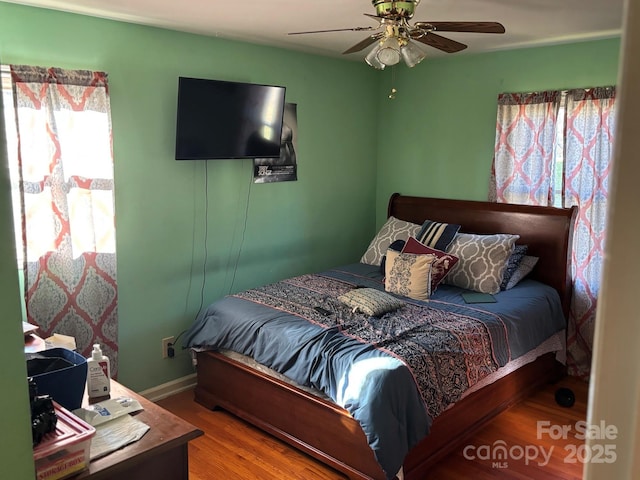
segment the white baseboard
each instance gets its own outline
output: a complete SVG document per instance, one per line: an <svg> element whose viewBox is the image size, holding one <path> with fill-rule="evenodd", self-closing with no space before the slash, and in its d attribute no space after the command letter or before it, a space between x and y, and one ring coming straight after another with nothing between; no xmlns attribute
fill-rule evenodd
<svg viewBox="0 0 640 480"><path fill-rule="evenodd" d="M149 400L155 402L170 396L195 387L196 383L196 374L194 373L140 392L138 394Z"/></svg>

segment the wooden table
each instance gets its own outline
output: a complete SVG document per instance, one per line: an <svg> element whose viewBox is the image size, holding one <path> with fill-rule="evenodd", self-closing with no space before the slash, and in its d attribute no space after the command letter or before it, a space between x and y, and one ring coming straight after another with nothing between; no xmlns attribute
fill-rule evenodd
<svg viewBox="0 0 640 480"><path fill-rule="evenodd" d="M140 440L113 452L90 463L89 469L72 478L98 480L102 479L125 480L175 480L179 479L188 480L189 476L188 463L188 441L201 436L203 432L187 422L112 380L110 398L126 396L139 401L145 410L132 414L136 418L151 427ZM85 396L83 404L94 403L109 397L104 397L89 401Z"/></svg>

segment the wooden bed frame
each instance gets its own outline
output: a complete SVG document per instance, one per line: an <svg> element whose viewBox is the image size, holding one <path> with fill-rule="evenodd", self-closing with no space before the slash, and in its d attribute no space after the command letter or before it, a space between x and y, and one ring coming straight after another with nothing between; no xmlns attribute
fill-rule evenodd
<svg viewBox="0 0 640 480"><path fill-rule="evenodd" d="M385 475L377 462L361 428L348 412L334 404L215 352L198 352L197 357L197 386L195 390L195 400L209 408L222 408L232 413L343 473L350 479L385 479ZM388 215L418 224L427 219L462 225L461 232L484 234L513 233L521 235L518 243L529 245L529 254L540 258L530 276L552 286L559 292L566 317L571 295L569 250L577 208L565 209L405 196L393 194L389 200ZM559 379L565 372L552 353L543 356L493 383L467 396L435 419L430 434L408 453L403 467L406 480L418 480L425 477L430 467L502 411L530 394L544 384Z"/></svg>

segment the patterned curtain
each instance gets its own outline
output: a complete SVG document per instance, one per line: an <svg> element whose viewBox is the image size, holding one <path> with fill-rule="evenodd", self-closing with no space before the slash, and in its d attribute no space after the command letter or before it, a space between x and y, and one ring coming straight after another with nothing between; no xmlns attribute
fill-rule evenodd
<svg viewBox="0 0 640 480"><path fill-rule="evenodd" d="M547 205L552 197L551 185L553 158L556 135L557 117L560 104L561 92L552 91L537 93L504 93L499 95L494 158L492 167L489 194L490 201L538 205Z"/></svg>
<svg viewBox="0 0 640 480"><path fill-rule="evenodd" d="M104 353L110 357L113 377L117 374L117 300L113 169L110 111L107 76L104 72L71 71L24 66L11 66L19 150L18 155L22 204L22 230L24 250L25 299L28 321L38 324L44 337L56 333L74 336L79 353L86 357L90 355L92 343L100 343Z"/></svg>
<svg viewBox="0 0 640 480"><path fill-rule="evenodd" d="M564 207L578 205L579 211L572 248L572 274L573 294L568 322L567 344L569 374L587 379L590 369L597 299L599 288L604 247L609 173L613 156L613 139L615 127L615 87L590 88L567 91L562 110L562 91L527 94L501 94L498 99L498 116L494 158L489 194L490 201L536 205L552 205L554 188L562 193ZM554 178L553 173L557 145L564 145L561 176ZM564 126L564 139L556 139L558 121ZM561 110L566 117L557 118Z"/></svg>
<svg viewBox="0 0 640 480"><path fill-rule="evenodd" d="M599 291L604 250L607 203L609 196L609 177L613 156L613 143L616 117L615 112L616 95L614 86L597 88L570 90L567 95L566 144L563 193L565 206L578 205L579 211L574 237L574 246L572 253L573 293L568 334L568 345L573 375L588 378L592 352L597 300Z"/></svg>

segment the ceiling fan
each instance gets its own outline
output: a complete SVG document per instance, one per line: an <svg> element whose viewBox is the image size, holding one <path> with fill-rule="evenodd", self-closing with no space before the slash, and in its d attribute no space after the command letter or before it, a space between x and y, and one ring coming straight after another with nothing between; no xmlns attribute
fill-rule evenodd
<svg viewBox="0 0 640 480"><path fill-rule="evenodd" d="M410 67L417 65L426 57L414 40L448 53L453 53L466 49L467 45L439 35L436 32L504 33L505 29L503 25L497 22L475 21L438 21L409 23L420 0L391 1L387 0L371 0L377 14L363 14L378 21L378 26L357 27L337 29L288 33L292 35L347 31L381 31L372 34L342 53L348 54L360 51L377 42L376 46L366 55L365 60L370 66L380 70L399 63L401 59Z"/></svg>

